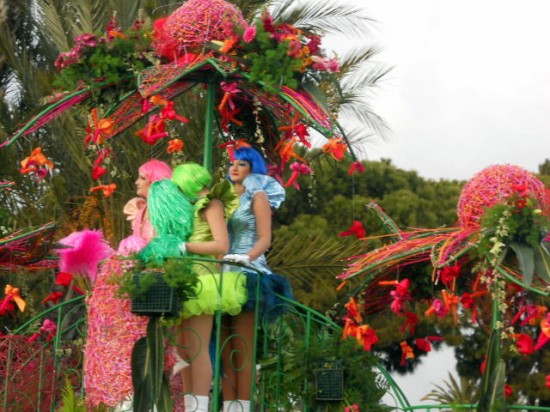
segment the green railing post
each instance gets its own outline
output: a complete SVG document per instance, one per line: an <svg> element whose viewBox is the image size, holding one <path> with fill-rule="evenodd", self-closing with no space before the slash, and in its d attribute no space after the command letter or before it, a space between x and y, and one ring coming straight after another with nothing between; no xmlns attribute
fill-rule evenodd
<svg viewBox="0 0 550 412"><path fill-rule="evenodd" d="M213 132L215 101L215 87L214 83L211 79L207 84L207 98L205 114L204 141L203 165L208 171L212 172L212 151L213 147L212 143L213 139Z"/></svg>

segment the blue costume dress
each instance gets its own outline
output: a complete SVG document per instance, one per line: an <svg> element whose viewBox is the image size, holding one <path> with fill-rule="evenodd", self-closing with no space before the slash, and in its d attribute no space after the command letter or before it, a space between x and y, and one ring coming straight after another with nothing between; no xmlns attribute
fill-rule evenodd
<svg viewBox="0 0 550 412"><path fill-rule="evenodd" d="M276 180L269 176L257 174L249 174L242 183L246 191L240 196L240 205L228 222L230 245L229 254L245 254L251 250L258 238L256 220L252 206L254 196L261 191L265 193L271 208L277 209L285 199L285 190ZM283 276L272 273L267 264L264 254L249 264L254 270L248 270L239 266L227 266L228 271L239 271L244 273L247 279L248 299L242 310L253 311L256 304L257 282L260 281L258 298L260 307L260 316L267 321L271 321L284 312L284 301L274 294L281 295L288 298L293 298L292 289L288 280Z"/></svg>

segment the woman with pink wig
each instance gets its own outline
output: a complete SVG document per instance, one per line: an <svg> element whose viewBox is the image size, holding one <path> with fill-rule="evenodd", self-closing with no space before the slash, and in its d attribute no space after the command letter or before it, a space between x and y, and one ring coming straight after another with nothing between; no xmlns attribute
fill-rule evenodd
<svg viewBox="0 0 550 412"><path fill-rule="evenodd" d="M119 256L128 256L141 250L155 235L149 220L147 205L147 197L151 183L163 179L171 179L172 171L169 165L161 161L154 159L146 162L139 168L136 183L136 197L130 200L123 209L126 219L132 223L132 234L121 241L116 255L103 264L93 287L91 295L88 299L88 332L84 363L84 377L87 405L92 408L102 405L122 411L131 409L133 389L131 375L131 354L135 341L145 335L148 318L134 315L130 312L131 304L130 300L116 297L116 293L119 287L111 278L122 275L122 261Z"/></svg>

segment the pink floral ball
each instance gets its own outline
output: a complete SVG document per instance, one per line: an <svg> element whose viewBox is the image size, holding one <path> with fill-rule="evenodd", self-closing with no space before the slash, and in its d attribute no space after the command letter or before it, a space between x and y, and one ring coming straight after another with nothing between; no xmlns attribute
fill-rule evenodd
<svg viewBox="0 0 550 412"><path fill-rule="evenodd" d="M520 191L527 191L528 196L535 198L538 202L542 210L548 210L550 204L544 184L531 173L521 167L513 165L494 165L486 168L477 174L464 186L458 202L457 212L461 226L465 227L480 226L480 218L484 213L485 209L501 202L511 195Z"/></svg>
<svg viewBox="0 0 550 412"><path fill-rule="evenodd" d="M246 23L240 10L235 6L223 0L188 0L168 17L164 26L165 33L176 41L180 49L179 53L185 53L209 41L216 40L223 41L229 38L235 25L238 26L246 27Z"/></svg>

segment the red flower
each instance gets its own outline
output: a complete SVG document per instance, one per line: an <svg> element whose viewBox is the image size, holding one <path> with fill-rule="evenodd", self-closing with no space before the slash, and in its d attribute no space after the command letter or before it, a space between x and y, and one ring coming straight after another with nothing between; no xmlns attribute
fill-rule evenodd
<svg viewBox="0 0 550 412"><path fill-rule="evenodd" d="M430 352L432 348L431 344L428 340L420 338L417 338L415 341L416 347L425 352Z"/></svg>
<svg viewBox="0 0 550 412"><path fill-rule="evenodd" d="M522 198L523 199L518 199L515 203L516 208L521 209L523 209L527 204L526 200Z"/></svg>
<svg viewBox="0 0 550 412"><path fill-rule="evenodd" d="M354 235L359 239L364 238L366 235L366 231L360 221L355 220L348 230L346 231L340 232L338 236L343 237L347 236Z"/></svg>
<svg viewBox="0 0 550 412"><path fill-rule="evenodd" d="M505 397L507 398L513 394L513 389L510 385L506 384L505 387Z"/></svg>
<svg viewBox="0 0 550 412"><path fill-rule="evenodd" d="M355 162L353 162L348 171L348 175L351 175L356 172L359 174L364 172L366 169L363 165L363 164L357 161Z"/></svg>
<svg viewBox="0 0 550 412"><path fill-rule="evenodd" d="M524 184L515 184L512 186L515 191L518 192L521 197L525 197L527 195L528 189L526 185Z"/></svg>
<svg viewBox="0 0 550 412"><path fill-rule="evenodd" d="M517 348L519 353L523 355L529 355L533 353L534 351L534 341L529 335L522 333L518 335L517 340Z"/></svg>
<svg viewBox="0 0 550 412"><path fill-rule="evenodd" d="M440 273L442 282L447 286L448 286L453 283L453 281L459 277L460 273L460 265L456 265L450 266L446 266L442 268Z"/></svg>
<svg viewBox="0 0 550 412"><path fill-rule="evenodd" d="M549 388L550 388L550 375L547 375L546 378L546 387Z"/></svg>

